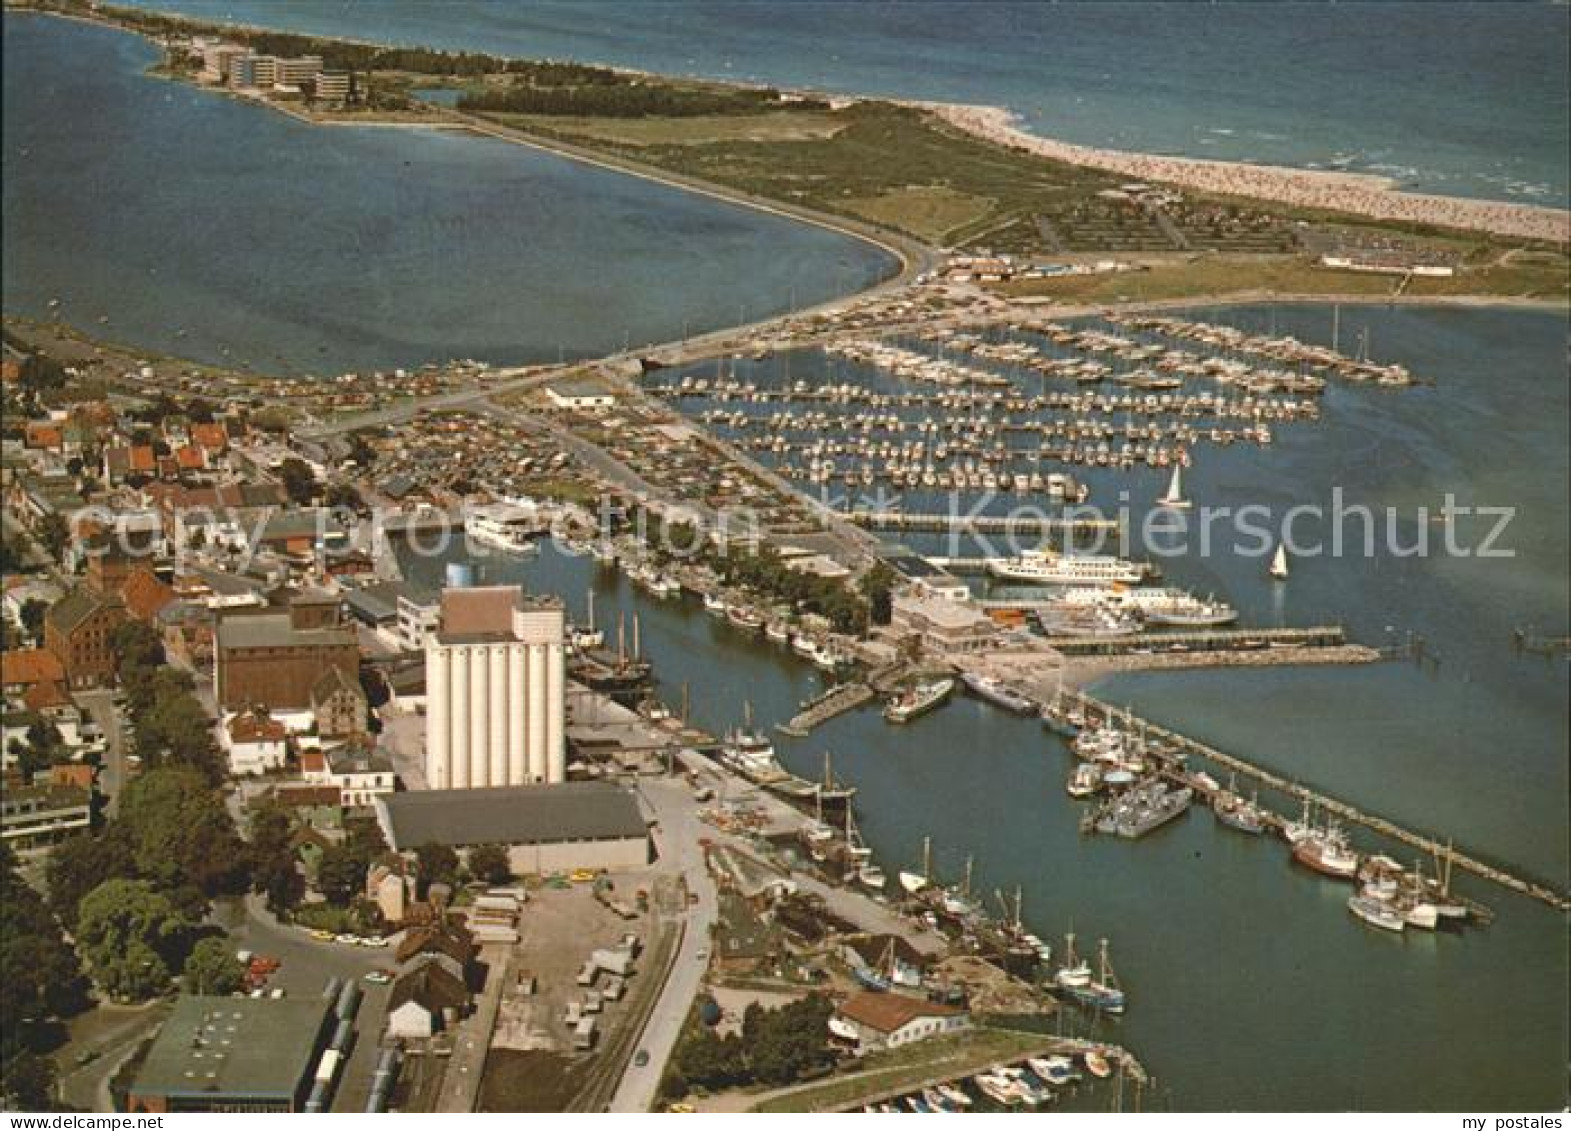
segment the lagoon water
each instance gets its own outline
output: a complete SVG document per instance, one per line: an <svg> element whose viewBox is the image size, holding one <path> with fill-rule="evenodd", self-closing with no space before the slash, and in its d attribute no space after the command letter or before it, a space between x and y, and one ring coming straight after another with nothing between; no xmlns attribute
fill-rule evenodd
<svg viewBox="0 0 1571 1131"><path fill-rule="evenodd" d="M872 708L841 717L801 742L776 736L783 761L802 774L817 773L825 749L859 790L857 821L888 871L917 862L922 836L933 836L940 870L953 879L973 853L982 892L1023 887L1028 924L1045 938L1075 928L1083 942L1106 936L1134 1004L1106 1033L1133 1046L1160 1083L1147 1105L1191 1109L1439 1109L1552 1106L1561 1102L1567 1050L1565 918L1538 904L1463 877L1458 886L1498 912L1489 928L1394 937L1363 926L1344 907L1348 888L1293 868L1280 841L1243 838L1200 811L1138 843L1079 835L1079 806L1062 791L1072 758L1041 726L962 697L906 728L889 727ZM1504 560L1302 560L1285 587L1272 587L1258 559L1184 558L1163 563L1176 581L1227 596L1252 624L1346 622L1357 639L1380 643L1387 627L1424 634L1441 661L1436 671L1407 664L1154 674L1105 681L1096 692L1276 770L1564 886L1567 872L1567 662L1514 655L1509 631L1524 622L1561 632L1570 617L1564 579L1571 536L1560 490L1567 473L1566 321L1558 315L1406 308L1343 310L1344 334L1370 329L1374 354L1438 379L1436 387L1394 391L1334 386L1321 425L1282 427L1272 448L1201 448L1187 486L1199 501L1281 505L1318 498L1340 483L1349 501L1411 508L1455 490L1464 501L1517 507ZM782 721L821 686L816 670L705 615L695 601L656 603L592 562L548 553L534 564L486 560L485 575L562 593L580 615L592 584L601 625L636 611L668 703L690 686L694 719L716 733L737 722L744 697L766 725ZM1328 341L1330 311L1311 307L1208 312L1215 319ZM1162 477L1151 471L1134 487L1137 511L1160 491ZM413 562L417 576L439 579L436 562Z"/></svg>
<svg viewBox="0 0 1571 1131"><path fill-rule="evenodd" d="M6 13L4 44L4 302L8 312L43 316L58 297L61 317L95 335L198 360L277 374L414 365L460 357L514 363L601 354L771 315L860 288L896 269L892 255L836 233L494 140L421 129L317 127L228 97L143 75L158 53L141 38L111 29L38 16Z"/></svg>
<svg viewBox="0 0 1571 1131"><path fill-rule="evenodd" d="M639 4L554 0L519 5L496 0L377 0L134 0L144 7L311 33L537 57L564 57L674 73L916 98L1006 105L1037 133L1074 142L1166 154L1364 171L1385 175L1419 191L1566 205L1568 190L1568 76L1564 58L1571 16L1564 4L1415 3L1343 4L1044 3L962 0L802 0L767 5L743 0L672 0Z"/></svg>

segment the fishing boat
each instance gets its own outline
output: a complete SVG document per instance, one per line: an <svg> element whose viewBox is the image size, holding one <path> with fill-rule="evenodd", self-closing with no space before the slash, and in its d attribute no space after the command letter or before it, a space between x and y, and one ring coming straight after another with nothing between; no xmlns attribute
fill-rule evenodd
<svg viewBox="0 0 1571 1131"><path fill-rule="evenodd" d="M1232 828L1251 835L1259 835L1264 832L1265 826L1262 813L1255 799L1246 800L1232 790L1216 793L1213 803L1213 810L1219 821Z"/></svg>
<svg viewBox="0 0 1571 1131"><path fill-rule="evenodd" d="M1289 575L1289 564L1286 549L1284 544L1279 543L1276 548L1269 569L1269 575L1275 580L1286 580Z"/></svg>
<svg viewBox="0 0 1571 1131"><path fill-rule="evenodd" d="M1399 933L1404 930L1405 920L1400 911L1390 903L1377 897L1360 893L1349 898L1348 907L1351 912L1366 923L1385 930Z"/></svg>
<svg viewBox="0 0 1571 1131"><path fill-rule="evenodd" d="M857 982L867 989L873 992L888 992L891 988L891 983L877 972L868 968L858 966L853 968L852 973Z"/></svg>
<svg viewBox="0 0 1571 1131"><path fill-rule="evenodd" d="M1322 829L1311 831L1292 845L1292 858L1312 870L1335 879L1355 880L1361 858L1350 847L1342 830L1333 824Z"/></svg>
<svg viewBox="0 0 1571 1131"><path fill-rule="evenodd" d="M1192 503L1183 495L1182 478L1182 463L1174 462L1167 490L1163 496L1158 500L1159 506L1170 509L1188 509Z"/></svg>
<svg viewBox="0 0 1571 1131"><path fill-rule="evenodd" d="M1092 761L1078 765L1069 780L1066 789L1069 795L1078 799L1092 796L1103 787L1103 773L1101 767Z"/></svg>
<svg viewBox="0 0 1571 1131"><path fill-rule="evenodd" d="M1186 786L1174 788L1158 778L1153 778L1135 786L1120 796L1095 821L1095 830L1101 833L1110 833L1129 839L1139 838L1182 815L1192 802L1193 790Z"/></svg>
<svg viewBox="0 0 1571 1131"><path fill-rule="evenodd" d="M971 672L962 673L961 678L968 690L979 697L997 706L1016 713L1025 714L1034 712L1036 708L1032 701L1019 693L998 678Z"/></svg>
<svg viewBox="0 0 1571 1131"><path fill-rule="evenodd" d="M1125 1010L1126 996L1118 983L1109 958L1107 940L1102 939L1099 946L1099 960L1096 974L1084 985L1065 985L1060 981L1060 986L1071 998L1084 1005L1103 1012L1119 1014Z"/></svg>
<svg viewBox="0 0 1571 1131"><path fill-rule="evenodd" d="M955 682L951 677L938 680L920 683L896 695L885 708L884 716L887 721L898 723L908 722L934 709L946 701L954 690Z"/></svg>
<svg viewBox="0 0 1571 1131"><path fill-rule="evenodd" d="M1069 990L1089 986L1092 979L1092 970L1088 963L1078 956L1075 949L1075 936L1073 932L1068 932L1065 937L1064 961L1053 977L1055 984L1062 989Z"/></svg>
<svg viewBox="0 0 1571 1131"><path fill-rule="evenodd" d="M782 621L768 621L764 627L764 634L771 642L784 644L789 643L791 636L789 626Z"/></svg>
<svg viewBox="0 0 1571 1131"><path fill-rule="evenodd" d="M1100 1050L1090 1049L1084 1053L1083 1058L1088 1071L1096 1078L1105 1079L1111 1074L1112 1068L1107 1058Z"/></svg>
<svg viewBox="0 0 1571 1131"><path fill-rule="evenodd" d="M754 728L751 704L744 701L744 722L728 731L719 752L719 759L730 768L752 781L783 773L771 741L765 733Z"/></svg>

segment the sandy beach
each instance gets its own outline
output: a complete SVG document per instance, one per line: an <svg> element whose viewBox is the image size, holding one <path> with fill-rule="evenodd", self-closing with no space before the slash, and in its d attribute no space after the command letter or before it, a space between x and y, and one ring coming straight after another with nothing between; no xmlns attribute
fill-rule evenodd
<svg viewBox="0 0 1571 1131"><path fill-rule="evenodd" d="M1559 243L1571 242L1571 211L1531 205L1401 192L1387 179L1369 175L1153 155L1082 146L1037 136L1018 127L1015 115L1001 107L935 103L915 103L957 127L994 143L1019 148L1048 158L1109 171L1138 180L1177 185L1200 190L1357 214L1378 219L1414 222Z"/></svg>

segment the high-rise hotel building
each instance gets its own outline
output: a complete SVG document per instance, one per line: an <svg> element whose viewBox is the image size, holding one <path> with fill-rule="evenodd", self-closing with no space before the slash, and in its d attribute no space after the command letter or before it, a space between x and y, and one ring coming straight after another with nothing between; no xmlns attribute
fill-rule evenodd
<svg viewBox="0 0 1571 1131"><path fill-rule="evenodd" d="M426 638L426 780L429 789L458 789L561 782L565 780L565 610L556 599L526 596L519 585L444 589L438 628Z"/></svg>

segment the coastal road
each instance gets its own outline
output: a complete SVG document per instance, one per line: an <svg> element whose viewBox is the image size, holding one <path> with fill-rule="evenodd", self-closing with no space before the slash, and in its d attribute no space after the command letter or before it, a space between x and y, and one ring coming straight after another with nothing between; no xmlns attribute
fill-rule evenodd
<svg viewBox="0 0 1571 1131"><path fill-rule="evenodd" d="M717 894L698 841L710 831L697 819L697 806L687 785L679 779L662 778L642 780L637 787L653 819L659 823L654 835L661 857L658 868L681 876L688 890L698 897L684 909L679 947L660 995L634 1048L648 1053L647 1064L640 1066L630 1059L609 1106L612 1112L648 1112L654 1103L661 1078L706 974L712 929L718 914Z"/></svg>

